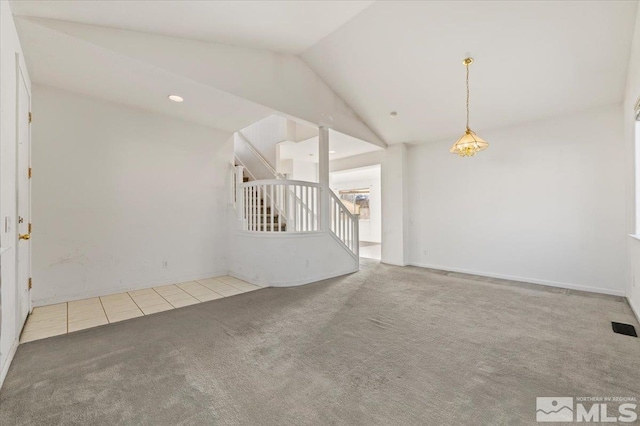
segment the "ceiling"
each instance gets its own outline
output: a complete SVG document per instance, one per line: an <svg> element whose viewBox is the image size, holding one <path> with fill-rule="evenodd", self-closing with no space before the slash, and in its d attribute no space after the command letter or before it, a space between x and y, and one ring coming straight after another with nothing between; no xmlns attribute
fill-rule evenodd
<svg viewBox="0 0 640 426"><path fill-rule="evenodd" d="M387 146L328 85L297 55L195 40L53 19L18 16L15 20L31 79L35 85L49 86L169 115L197 123L230 131L235 131L274 113L308 124L329 123L335 129L381 146ZM186 101L178 106L167 101L168 94L178 94Z"/></svg>
<svg viewBox="0 0 640 426"><path fill-rule="evenodd" d="M299 54L316 43L373 3L373 1L143 1L128 0L124 1L59 1L21 1L11 1L11 8L15 15L62 20L198 40Z"/></svg>
<svg viewBox="0 0 640 426"><path fill-rule="evenodd" d="M471 67L471 127L482 137L482 130L513 125L622 101L637 7L636 1L489 1L411 2L377 2L305 52L302 57L387 143L436 141L444 139L454 140L463 133L465 124L465 71L461 60L469 54L477 60ZM389 116L395 109L398 117Z"/></svg>
<svg viewBox="0 0 640 426"><path fill-rule="evenodd" d="M483 130L508 126L622 102L637 8L637 1L382 1L378 2L336 1L40 1L11 1L13 14L29 17L16 20L32 81L167 114L232 131L275 113L275 108L294 117L296 113L245 95L245 85L235 83L252 75L225 80L226 86L212 84L205 77L221 72L214 54L200 65L189 57L212 47L190 45L181 50L176 38L164 40L173 47L160 59L145 46L144 32L162 35L298 54L316 73L311 81L326 82L386 143L415 143L457 138L464 131L465 97L463 57L470 55L476 59L471 68L471 126L481 137ZM175 105L164 101L167 93L178 93L190 101ZM97 25L96 31L66 27L63 21ZM267 90L271 100L293 98L275 87ZM97 30L103 27L127 29L138 33L111 30L109 35ZM138 41L127 47L121 44L132 38ZM272 75L262 69L258 69L254 75ZM297 68L303 76L313 71ZM148 45L165 46L159 40ZM38 21L37 17L61 21ZM87 35L84 40L73 32Z"/></svg>
<svg viewBox="0 0 640 426"><path fill-rule="evenodd" d="M108 49L100 48L93 44L56 30L45 23L28 19L17 19L16 21L30 76L33 82L143 109L231 132L235 131L272 114L273 110L185 77ZM170 94L178 94L186 100L182 103L173 103L166 98Z"/></svg>
<svg viewBox="0 0 640 426"><path fill-rule="evenodd" d="M369 143L336 131L330 130L329 135L329 147L330 151L336 151L330 154L330 160L336 160L375 151L383 149ZM296 143L288 141L280 143L280 159L294 159L300 161L305 161L315 163L319 162L318 153L319 144L318 135Z"/></svg>

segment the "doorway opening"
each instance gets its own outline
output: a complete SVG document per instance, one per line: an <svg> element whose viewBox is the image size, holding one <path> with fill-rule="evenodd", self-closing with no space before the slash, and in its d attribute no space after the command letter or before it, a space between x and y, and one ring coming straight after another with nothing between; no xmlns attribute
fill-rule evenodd
<svg viewBox="0 0 640 426"><path fill-rule="evenodd" d="M360 257L381 260L381 185L380 164L330 173L330 186L333 192L337 195L348 210L353 214L359 214L359 243Z"/></svg>

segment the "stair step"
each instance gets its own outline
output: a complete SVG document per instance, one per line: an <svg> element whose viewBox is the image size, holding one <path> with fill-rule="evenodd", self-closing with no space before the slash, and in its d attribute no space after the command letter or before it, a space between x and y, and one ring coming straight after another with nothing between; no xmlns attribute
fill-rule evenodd
<svg viewBox="0 0 640 426"><path fill-rule="evenodd" d="M255 209L256 212L260 214L271 214L271 208L270 206L266 207L262 206L254 206L253 209ZM252 209L250 207L250 213L252 213Z"/></svg>
<svg viewBox="0 0 640 426"><path fill-rule="evenodd" d="M252 218L253 223L263 223L266 221L267 224L272 222L271 221L271 217L270 215L266 216L266 219L264 215L250 215L249 218ZM275 223L279 223L279 218L278 216L274 216L273 221Z"/></svg>
<svg viewBox="0 0 640 426"><path fill-rule="evenodd" d="M286 225L287 224L284 223L280 224L274 224L273 229L274 232L282 232L286 231ZM271 231L272 229L271 225L267 224L266 226L262 225L259 228L260 231Z"/></svg>

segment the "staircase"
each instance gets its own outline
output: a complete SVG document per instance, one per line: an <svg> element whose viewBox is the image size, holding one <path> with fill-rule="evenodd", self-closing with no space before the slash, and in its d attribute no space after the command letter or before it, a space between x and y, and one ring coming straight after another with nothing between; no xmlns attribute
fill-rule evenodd
<svg viewBox="0 0 640 426"><path fill-rule="evenodd" d="M261 154L255 147L259 146L264 152L267 146L265 140L275 140L271 132L247 132L256 145L241 132L234 133L235 168L231 162L230 178L233 210L236 229L234 237L229 240L229 271L232 275L258 285L281 287L301 285L355 272L359 270L358 235L358 216L351 213L329 187L329 130L322 127L319 131L319 147L318 182L290 180L288 176L279 174L274 166L265 157L279 159L278 155ZM272 147L276 154L276 143Z"/></svg>
<svg viewBox="0 0 640 426"><path fill-rule="evenodd" d="M245 219L247 223L251 223L256 225L255 231L262 232L286 232L287 228L286 219L281 216L278 210L274 206L272 207L269 197L266 193L262 192L260 198L254 204L251 209L247 209ZM242 182L247 183L255 180L247 169L239 164L236 164L236 168L242 167ZM239 161L236 158L236 163Z"/></svg>
<svg viewBox="0 0 640 426"><path fill-rule="evenodd" d="M328 188L321 192L321 184L314 182L288 180L282 175L277 173L273 166L258 152L252 144L241 132L237 132L235 138L235 168L232 179L234 198L234 204L241 231L254 233L269 234L273 233L286 234L328 233L338 242L357 260L359 255L358 246L358 216L350 213L340 200ZM246 168L250 163L252 168Z"/></svg>
<svg viewBox="0 0 640 426"><path fill-rule="evenodd" d="M258 206L257 207L257 212L253 218L253 222L257 223L258 227L257 231L262 232L286 232L286 228L287 224L284 218L281 222L281 217L275 210L272 216L272 207L269 205L265 206L265 199L261 198Z"/></svg>

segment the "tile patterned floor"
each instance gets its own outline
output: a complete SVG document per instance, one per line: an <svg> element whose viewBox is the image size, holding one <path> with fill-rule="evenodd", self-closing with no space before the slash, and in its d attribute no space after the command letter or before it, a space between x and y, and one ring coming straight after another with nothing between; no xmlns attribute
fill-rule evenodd
<svg viewBox="0 0 640 426"><path fill-rule="evenodd" d="M230 276L223 276L146 289L46 306L34 308L28 318L20 339L22 343L68 333L102 325L204 302L255 290L262 288Z"/></svg>

